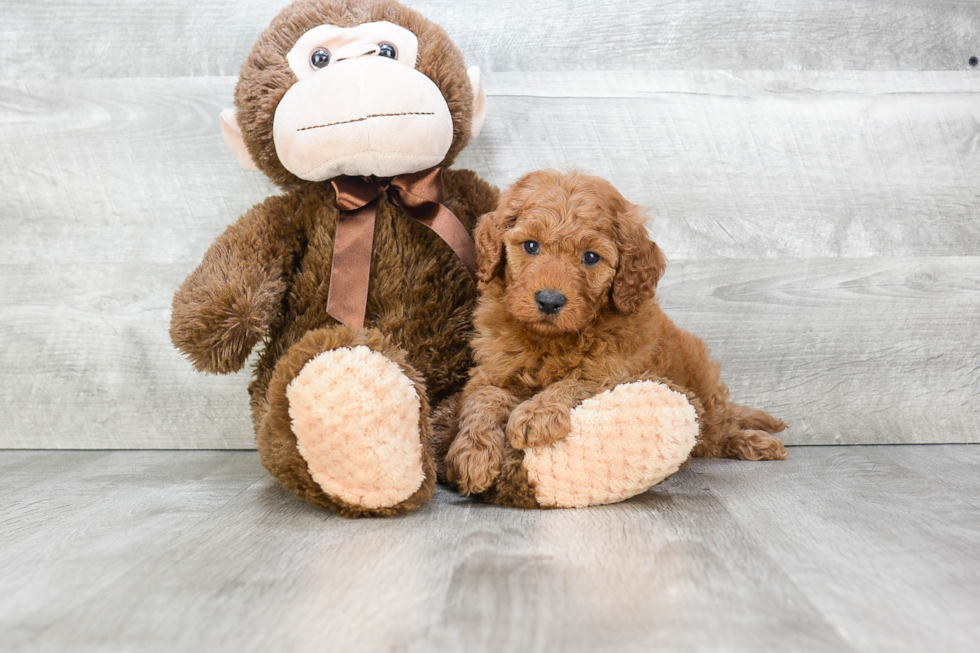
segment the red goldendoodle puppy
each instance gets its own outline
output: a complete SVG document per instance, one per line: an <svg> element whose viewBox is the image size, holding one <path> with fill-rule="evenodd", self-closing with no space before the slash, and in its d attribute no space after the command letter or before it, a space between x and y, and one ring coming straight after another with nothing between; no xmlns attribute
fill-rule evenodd
<svg viewBox="0 0 980 653"><path fill-rule="evenodd" d="M787 425L763 412L728 402L728 389L720 379L720 368L699 338L678 328L661 310L653 293L667 263L660 249L647 235L644 210L626 201L611 184L594 176L545 170L525 175L502 197L496 211L482 217L475 234L482 294L475 316L476 335L473 344L477 365L451 419L453 440L447 451L444 474L464 495L487 492L507 464L506 444L515 450L548 445L568 434L571 410L588 398L615 385L654 378L685 394L697 411L700 429L693 455L751 460L776 460L788 456L780 439L772 435Z"/></svg>

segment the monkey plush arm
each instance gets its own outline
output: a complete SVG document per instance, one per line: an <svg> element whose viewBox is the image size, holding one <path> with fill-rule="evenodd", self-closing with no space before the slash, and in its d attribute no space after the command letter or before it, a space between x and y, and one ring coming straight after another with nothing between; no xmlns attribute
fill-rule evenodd
<svg viewBox="0 0 980 653"><path fill-rule="evenodd" d="M254 345L263 337L277 314L286 289L286 268L301 245L287 197L275 196L252 208L213 243L200 264L181 285L174 296L170 330L171 340L191 361L197 370L222 374L240 370Z"/></svg>

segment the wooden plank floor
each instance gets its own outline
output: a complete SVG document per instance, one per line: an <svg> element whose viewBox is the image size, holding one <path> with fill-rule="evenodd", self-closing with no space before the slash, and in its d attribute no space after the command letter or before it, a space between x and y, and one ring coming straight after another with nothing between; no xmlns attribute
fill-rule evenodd
<svg viewBox="0 0 980 653"><path fill-rule="evenodd" d="M586 510L527 512L479 505L440 488L436 501L414 515L398 519L347 521L295 501L267 477L254 452L0 452L0 650L269 651L973 651L980 636L980 445L907 446L793 448L790 461L774 463L696 460L655 490L624 504Z"/></svg>

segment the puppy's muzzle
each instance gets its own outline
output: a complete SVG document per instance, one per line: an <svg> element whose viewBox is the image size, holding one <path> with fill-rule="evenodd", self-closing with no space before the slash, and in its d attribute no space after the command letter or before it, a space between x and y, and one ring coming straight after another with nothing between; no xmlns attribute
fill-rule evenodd
<svg viewBox="0 0 980 653"><path fill-rule="evenodd" d="M567 304L567 298L562 293L549 290L541 290L536 293L535 298L539 311L547 315L555 315Z"/></svg>

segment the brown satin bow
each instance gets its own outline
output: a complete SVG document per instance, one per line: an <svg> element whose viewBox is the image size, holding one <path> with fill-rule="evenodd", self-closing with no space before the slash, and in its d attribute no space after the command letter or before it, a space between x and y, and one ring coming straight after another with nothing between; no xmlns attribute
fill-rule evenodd
<svg viewBox="0 0 980 653"><path fill-rule="evenodd" d="M362 177L342 177L332 181L340 214L336 229L327 304L327 313L350 328L363 328L367 302L377 201L385 194L412 218L430 228L451 247L474 279L476 274L476 259L473 241L467 229L449 209L443 205L444 193L441 167L435 167L423 171L397 176L386 183Z"/></svg>

